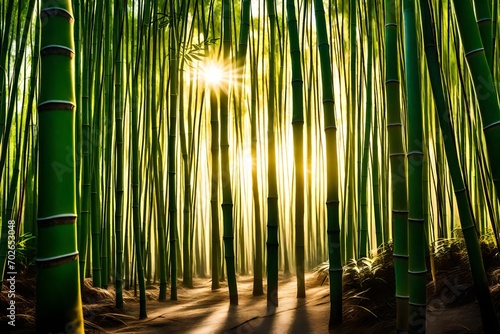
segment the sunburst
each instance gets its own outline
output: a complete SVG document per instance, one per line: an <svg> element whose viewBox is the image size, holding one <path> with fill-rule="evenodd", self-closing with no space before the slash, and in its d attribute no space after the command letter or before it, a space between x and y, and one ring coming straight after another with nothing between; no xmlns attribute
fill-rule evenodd
<svg viewBox="0 0 500 334"><path fill-rule="evenodd" d="M220 86L222 82L224 79L224 72L221 66L215 62L211 62L207 66L203 68L203 73L205 80L206 83L211 86Z"/></svg>

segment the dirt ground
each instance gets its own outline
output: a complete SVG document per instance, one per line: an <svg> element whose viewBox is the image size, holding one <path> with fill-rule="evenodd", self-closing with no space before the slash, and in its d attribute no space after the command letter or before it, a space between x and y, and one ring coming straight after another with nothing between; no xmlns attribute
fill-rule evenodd
<svg viewBox="0 0 500 334"><path fill-rule="evenodd" d="M281 277L279 287L279 307L268 309L265 296L253 297L252 292L252 277L238 277L239 306L229 306L227 287L223 284L220 290L210 291L211 283L207 279L195 279L195 288L191 289L180 287L178 294L178 301L159 302L155 300L148 301L148 320L136 320L138 309L136 303L128 304L123 315L108 315L115 320L113 327L108 327L103 323L103 329L97 328L93 331L87 326L90 332L99 333L106 331L113 333L213 333L236 334L265 333L286 333L295 334L328 332L329 302L328 285L320 282L314 274L307 274L306 299L296 299L296 281L294 276ZM458 306L447 304L455 296L452 288L430 300L427 317L427 333L483 333L477 303L473 302ZM394 333L395 324L394 317L387 318L387 314L377 314L377 310L370 310L357 303L360 299L364 298L362 294L348 297L344 300L344 324L330 333ZM386 296L387 308L394 310L393 296ZM150 297L156 296L156 290L149 290ZM116 326L118 320L122 321L124 325ZM460 293L460 286L454 291Z"/></svg>
<svg viewBox="0 0 500 334"><path fill-rule="evenodd" d="M150 287L147 292L148 302L148 319L138 320L138 300L131 291L125 291L125 308L120 311L114 309L112 287L108 291L90 288L94 293L84 294L86 327L86 333L179 333L206 334L213 333L236 334L265 333L328 333L329 301L328 284L322 284L315 274L306 274L306 299L296 299L296 281L294 276L281 276L279 286L279 307L268 309L265 296L252 296L253 277L238 277L239 306L229 306L227 286L223 281L219 290L211 291L211 282L207 279L194 279L194 289L188 289L179 284L178 301L157 302L157 287ZM463 301L458 305L454 305L460 296L468 290L456 282L451 282L448 289L430 299L427 309L427 333L482 333L479 309L475 301ZM385 304L371 309L359 303L367 298L364 293L352 294L348 293L344 300L344 324L330 333L394 333L395 323L394 299L392 295L381 296L381 300L386 300ZM33 333L33 322L22 322L22 315L14 333ZM4 325L7 320L3 315L0 333L7 333L10 329ZM100 290L97 295L94 290Z"/></svg>
<svg viewBox="0 0 500 334"><path fill-rule="evenodd" d="M85 281L82 294L86 333L157 333L216 334L285 333L300 334L328 333L329 307L329 289L324 270L306 274L306 298L296 299L296 279L294 275L281 275L279 281L279 307L267 308L266 296L252 296L253 278L249 276L237 277L239 298L239 305L230 307L227 284L221 281L221 288L211 292L211 280L202 278L193 279L194 288L187 288L178 283L178 301L158 301L158 286L149 286L147 290L147 319L139 320L139 301L133 290L124 290L124 308L118 311L114 306L114 288L102 289L92 287L90 278ZM483 333L479 308L476 301L467 257L461 243L446 243L435 256L435 266L428 265L427 308L427 334L440 334ZM366 259L348 263L344 268L343 301L343 324L329 332L342 334L373 333L389 334L395 332L396 303L394 295L394 272L391 248L373 260ZM35 328L35 278L34 269L16 282L17 308L15 332L6 322L7 289L4 284L0 298L0 333L33 333ZM499 317L500 305L500 255L496 248L483 246L483 257L489 281L492 298Z"/></svg>

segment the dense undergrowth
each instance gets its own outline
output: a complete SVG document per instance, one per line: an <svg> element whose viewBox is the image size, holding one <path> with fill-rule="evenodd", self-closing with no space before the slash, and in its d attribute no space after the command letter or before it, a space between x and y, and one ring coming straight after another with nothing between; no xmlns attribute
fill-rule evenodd
<svg viewBox="0 0 500 334"><path fill-rule="evenodd" d="M396 299L394 295L395 285L393 258L393 246L391 242L381 247L378 254L372 258L364 258L349 261L344 267L343 285L344 303L344 321L342 326L353 324L357 326L361 323L368 328L375 331L394 330L396 313ZM427 312L434 312L445 309L458 307L475 302L474 288L468 258L463 239L440 239L432 244L432 251L427 254ZM482 255L489 282L491 295L497 312L497 317L500 316L500 257L498 249L490 239L483 239L481 243ZM318 279L324 284L328 279L328 261L315 268Z"/></svg>

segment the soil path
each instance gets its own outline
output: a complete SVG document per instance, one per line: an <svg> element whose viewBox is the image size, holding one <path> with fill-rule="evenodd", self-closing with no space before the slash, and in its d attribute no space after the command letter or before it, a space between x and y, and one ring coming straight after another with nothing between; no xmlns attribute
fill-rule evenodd
<svg viewBox="0 0 500 334"><path fill-rule="evenodd" d="M328 286L320 284L313 274L308 274L307 279L307 297L303 299L296 299L296 284L295 277L281 277L279 288L279 308L271 309L267 307L266 296L252 296L252 277L238 277L239 306L229 306L226 285L222 282L220 290L210 291L211 282L206 279L195 279L195 288L191 289L180 287L178 293L178 301L159 302L155 300L148 301L148 319L140 321L133 318L138 314L138 306L134 301L126 306L124 315L111 315L121 319L125 325L106 329L112 333L167 333L206 334L213 333L236 334L265 333L282 333L299 334L328 332L329 303ZM457 307L450 307L438 299L428 305L427 333L432 334L455 333L482 333L478 304L472 303ZM344 308L344 324L330 333L394 333L394 318L382 318L347 299ZM150 291L151 300L155 294L154 290Z"/></svg>

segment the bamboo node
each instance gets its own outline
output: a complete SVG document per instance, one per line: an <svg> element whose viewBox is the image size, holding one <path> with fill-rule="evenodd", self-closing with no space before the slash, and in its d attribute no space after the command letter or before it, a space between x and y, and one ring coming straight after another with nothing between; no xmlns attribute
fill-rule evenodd
<svg viewBox="0 0 500 334"><path fill-rule="evenodd" d="M475 226L473 225L469 225L471 226L464 227L463 226L461 230L463 231L466 231L470 229L475 228Z"/></svg>
<svg viewBox="0 0 500 334"><path fill-rule="evenodd" d="M413 275L417 275L426 274L427 272L427 270L418 270L416 271L408 270L408 273Z"/></svg>
<svg viewBox="0 0 500 334"><path fill-rule="evenodd" d="M485 17L487 18L482 18L477 20L477 22L478 24L484 22L492 22L492 18L490 17Z"/></svg>
<svg viewBox="0 0 500 334"><path fill-rule="evenodd" d="M490 124L483 127L483 131L485 131L496 126L500 125L500 121L495 121L497 122L494 122Z"/></svg>
<svg viewBox="0 0 500 334"><path fill-rule="evenodd" d="M402 295L396 294L396 298L407 299L409 299L409 295Z"/></svg>
<svg viewBox="0 0 500 334"><path fill-rule="evenodd" d="M73 16L70 12L63 8L55 7L48 7L50 8L45 8L41 10L41 17L42 19L48 17L60 16L69 19L70 22L74 20Z"/></svg>
<svg viewBox="0 0 500 334"><path fill-rule="evenodd" d="M38 109L39 111L60 110L67 110L71 111L75 109L76 105L73 102L69 101L51 100L47 100L49 101L44 101L39 104L38 105Z"/></svg>
<svg viewBox="0 0 500 334"><path fill-rule="evenodd" d="M52 257L44 258L36 258L34 259L37 266L37 267L41 268L45 268L52 267L75 261L78 259L78 251L77 251L70 253Z"/></svg>
<svg viewBox="0 0 500 334"><path fill-rule="evenodd" d="M419 156L423 156L424 154L423 152L419 151L410 151L412 152L408 152L407 155L408 157L414 155Z"/></svg>
<svg viewBox="0 0 500 334"><path fill-rule="evenodd" d="M473 54L479 52L484 51L484 50L483 46L482 48L475 49L470 51L465 54L466 59L467 58Z"/></svg>
<svg viewBox="0 0 500 334"><path fill-rule="evenodd" d="M37 218L37 220L38 222L43 221L57 219L64 218L68 218L76 219L77 217L77 215L72 213L68 213L66 214L62 214L50 216L39 218Z"/></svg>
<svg viewBox="0 0 500 334"><path fill-rule="evenodd" d="M40 49L40 53L42 56L51 55L63 55L68 57L73 60L74 54L74 50L65 46L59 45L47 45Z"/></svg>
<svg viewBox="0 0 500 334"><path fill-rule="evenodd" d="M388 129L390 127L402 126L402 123L398 122L399 123L391 123L387 124Z"/></svg>

